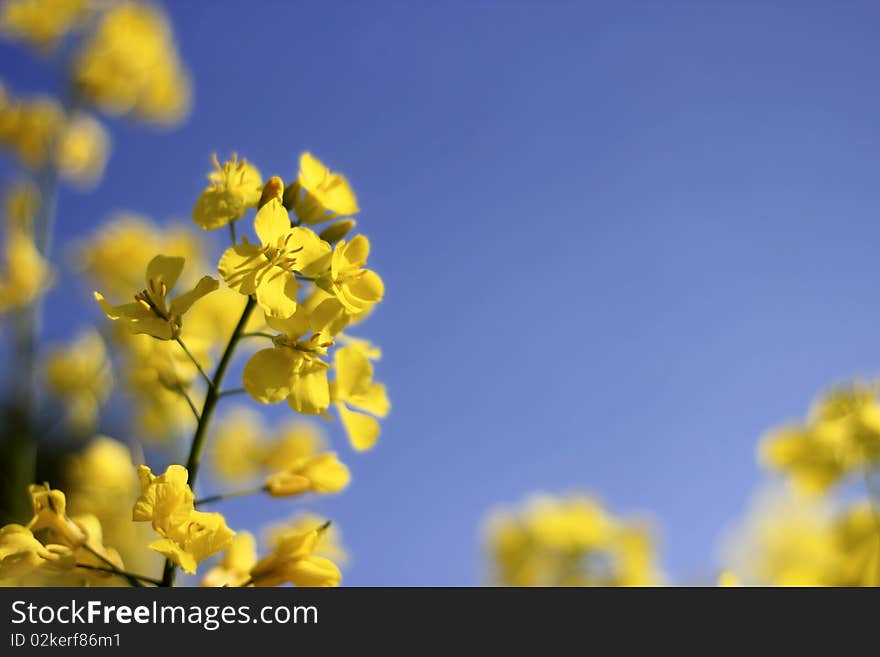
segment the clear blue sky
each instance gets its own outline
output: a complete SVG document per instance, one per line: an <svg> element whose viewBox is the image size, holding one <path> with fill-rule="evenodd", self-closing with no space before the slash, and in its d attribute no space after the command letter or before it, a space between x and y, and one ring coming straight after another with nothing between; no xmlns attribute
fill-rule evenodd
<svg viewBox="0 0 880 657"><path fill-rule="evenodd" d="M880 307L877 302L880 121L878 6L870 2L606 2L602 3L392 2L273 4L194 2L167 3L195 82L195 111L183 128L165 135L114 122L115 152L99 192L63 195L60 244L98 223L114 208L131 208L159 218L187 216L203 183L210 152L239 151L267 172L292 177L299 151L309 149L348 175L360 197L360 225L374 243L373 264L387 282L387 299L362 331L385 348L376 375L387 383L394 407L375 451L354 455L337 432L333 437L354 471L350 490L318 507L337 520L354 555L346 584L473 584L481 582L480 523L491 506L519 501L531 491L594 490L616 511L649 511L660 525L663 564L678 581L708 572L715 564L716 540L762 478L754 459L756 441L765 429L802 414L817 391L840 378L876 373ZM46 81L20 49L3 46L2 73L16 90L39 89ZM293 509L243 501L228 506L233 525ZM52 312L76 311L75 298L56 291Z"/></svg>

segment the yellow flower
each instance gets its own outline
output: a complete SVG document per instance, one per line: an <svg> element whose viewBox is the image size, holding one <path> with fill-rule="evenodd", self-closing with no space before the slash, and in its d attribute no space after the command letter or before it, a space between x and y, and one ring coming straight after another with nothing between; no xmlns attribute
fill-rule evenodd
<svg viewBox="0 0 880 657"><path fill-rule="evenodd" d="M340 216L355 214L359 211L356 198L343 174L332 172L322 163L308 152L304 152L300 158L300 167L297 181L289 186L284 193L285 206L292 209L301 222L308 224L314 224Z"/></svg>
<svg viewBox="0 0 880 657"><path fill-rule="evenodd" d="M326 268L331 252L330 246L309 229L302 227L291 228L289 216L279 198L271 198L257 213L255 220L255 229L261 245L253 244L246 241L226 250L219 263L219 270L222 277L230 287L245 295L255 295L257 302L267 315L279 318L289 318L296 312L298 285L294 271L309 277L316 275Z"/></svg>
<svg viewBox="0 0 880 657"><path fill-rule="evenodd" d="M39 252L30 235L21 230L11 230L7 237L3 252L3 268L0 272L0 312L6 312L24 307L45 293L52 286L53 274L48 263Z"/></svg>
<svg viewBox="0 0 880 657"><path fill-rule="evenodd" d="M274 549L282 543L288 536L299 535L318 529L321 533L320 540L314 550L313 554L324 557L338 564L343 565L348 561L348 553L342 542L341 534L336 524L327 525L326 519L309 512L299 512L285 521L269 526L265 532L265 540Z"/></svg>
<svg viewBox="0 0 880 657"><path fill-rule="evenodd" d="M151 521L153 528L162 537L147 546L170 559L188 573L194 573L199 562L224 549L235 534L226 525L225 520L221 514L195 511L193 505L194 497L187 483L188 475L186 468L178 465L170 465L164 474L156 477L146 465L138 468L142 491L133 509L133 521Z"/></svg>
<svg viewBox="0 0 880 657"><path fill-rule="evenodd" d="M242 217L248 208L256 207L260 200L263 188L262 178L258 169L244 159L239 160L235 154L221 167L215 155L211 157L215 169L208 177L211 184L201 193L192 212L193 219L202 229L209 230L219 228Z"/></svg>
<svg viewBox="0 0 880 657"><path fill-rule="evenodd" d="M841 586L880 586L880 524L880 520L871 502L861 502L846 510L833 524L832 531L836 545L841 555L839 562L839 574L834 585Z"/></svg>
<svg viewBox="0 0 880 657"><path fill-rule="evenodd" d="M213 468L219 477L230 482L238 482L254 476L259 472L263 454L262 436L265 430L261 423L259 414L249 408L237 407L225 415L219 425L208 454L212 459Z"/></svg>
<svg viewBox="0 0 880 657"><path fill-rule="evenodd" d="M224 587L228 586L239 587L247 583L250 578L250 570L257 562L257 553L255 537L249 532L243 531L235 534L217 566L207 572L200 585L206 587Z"/></svg>
<svg viewBox="0 0 880 657"><path fill-rule="evenodd" d="M316 556L315 551L327 525L297 534L286 534L278 542L273 552L260 560L251 570L250 574L255 587L276 586L286 583L304 587L329 587L338 586L341 580L341 574L337 566L326 557Z"/></svg>
<svg viewBox="0 0 880 657"><path fill-rule="evenodd" d="M137 470L141 486L141 494L133 507L133 521L151 521L154 529L160 533L165 533L186 521L194 509L194 495L187 484L188 476L187 469L179 465L170 465L162 475L154 476L149 466L141 465Z"/></svg>
<svg viewBox="0 0 880 657"><path fill-rule="evenodd" d="M303 459L316 455L324 445L323 435L313 425L298 421L289 422L276 430L269 430L263 426L259 415L250 408L235 407L220 421L209 454L212 458L214 469L218 476L229 482L239 482L252 477L263 471L276 472L284 470Z"/></svg>
<svg viewBox="0 0 880 657"><path fill-rule="evenodd" d="M0 29L6 36L27 42L39 51L48 52L55 49L67 33L80 26L91 11L91 0L6 0L0 7Z"/></svg>
<svg viewBox="0 0 880 657"><path fill-rule="evenodd" d="M146 289L135 295L135 302L118 306L111 306L100 293L95 292L94 296L108 317L113 320L123 319L132 333L144 333L163 340L170 340L179 336L182 323L182 315L199 299L217 289L219 283L211 276L204 276L193 289L166 303L168 294L178 280L184 264L184 258L158 255L148 263L146 274Z"/></svg>
<svg viewBox="0 0 880 657"><path fill-rule="evenodd" d="M494 570L493 578L498 584L518 586L643 586L656 584L660 578L654 563L654 552L650 533L643 522L622 520L611 515L595 500L584 496L572 496L565 498L540 497L534 499L523 511L498 513L491 518L488 527L488 544Z"/></svg>
<svg viewBox="0 0 880 657"><path fill-rule="evenodd" d="M86 539L86 535L80 527L73 523L66 513L66 496L62 491L50 488L46 485L34 485L29 486L33 510L33 517L27 527L35 534L39 535L44 543L55 543L75 547L82 545Z"/></svg>
<svg viewBox="0 0 880 657"><path fill-rule="evenodd" d="M235 533L226 526L225 520L221 514L193 511L182 524L170 527L164 537L151 543L148 547L168 558L178 565L188 574L196 573L197 566L202 560L222 550L229 544Z"/></svg>
<svg viewBox="0 0 880 657"><path fill-rule="evenodd" d="M65 123L65 117L60 105L54 99L46 97L38 97L25 100L8 99L0 114L0 122L3 126L0 130L0 143L5 143L16 155L23 166L31 170L37 170L45 164L52 154L58 135Z"/></svg>
<svg viewBox="0 0 880 657"><path fill-rule="evenodd" d="M790 491L784 488L763 490L752 504L746 518L730 529L722 549L725 568L737 573L744 585L775 586L833 586L838 576L839 554L832 531L832 516L830 507L821 499L806 500L791 496Z"/></svg>
<svg viewBox="0 0 880 657"><path fill-rule="evenodd" d="M46 368L46 376L48 388L64 400L68 421L76 430L84 433L94 429L100 408L108 399L113 383L112 373L105 346L100 334L92 329L81 333L69 347L52 351L47 357Z"/></svg>
<svg viewBox="0 0 880 657"><path fill-rule="evenodd" d="M252 355L244 367L242 378L244 388L256 401L267 404L279 402L286 398L289 404L295 411L306 414L322 414L330 404L329 385L327 379L328 364L321 360L332 343L317 333L306 339L302 339L302 332L308 329L308 320L303 310L285 321L266 316L271 328L284 332L273 339L274 347L261 350Z"/></svg>
<svg viewBox="0 0 880 657"><path fill-rule="evenodd" d="M384 297L384 282L375 272L364 268L370 249L369 240L364 235L357 235L348 243L344 240L337 243L332 253L330 273L319 280L319 285L333 294L338 301L349 313L357 314L366 312Z"/></svg>
<svg viewBox="0 0 880 657"><path fill-rule="evenodd" d="M75 83L79 94L105 111L114 114L132 114L148 121L164 124L178 123L187 114L190 104L190 86L187 74L181 65L170 27L164 14L156 7L143 3L123 2L108 9L87 42L77 55L74 68Z"/></svg>
<svg viewBox="0 0 880 657"><path fill-rule="evenodd" d="M325 440L323 435L315 425L299 420L294 420L283 425L269 444L263 449L262 464L267 471L279 471L287 468L301 459L315 455L325 446Z"/></svg>
<svg viewBox="0 0 880 657"><path fill-rule="evenodd" d="M390 406L384 385L373 382L373 367L368 357L372 350L360 342L336 349L334 360L336 379L330 384L330 394L354 448L358 450L368 449L374 445L380 433L379 422L372 416L385 417L389 411ZM365 413L350 410L349 406L367 412Z"/></svg>
<svg viewBox="0 0 880 657"><path fill-rule="evenodd" d="M813 407L806 423L791 425L771 433L762 440L759 451L760 459L765 466L788 474L799 491L813 495L821 493L845 477L858 473L880 460L880 402L877 395L877 386L857 382L845 387L837 388L820 397Z"/></svg>
<svg viewBox="0 0 880 657"><path fill-rule="evenodd" d="M304 457L295 462L286 470L272 474L266 479L265 484L268 493L274 497L295 496L306 492L327 493L339 492L347 486L350 481L350 473L347 467L339 461L335 453L330 452L312 457Z"/></svg>
<svg viewBox="0 0 880 657"><path fill-rule="evenodd" d="M29 574L44 564L48 556L47 551L41 542L36 539L28 528L17 524L10 524L0 528L0 580L14 579Z"/></svg>
<svg viewBox="0 0 880 657"><path fill-rule="evenodd" d="M107 436L96 436L84 449L68 457L63 470L67 488L68 508L76 512L75 520L85 514L94 515L100 523L106 543L115 547L125 562L138 572L148 572L158 567L158 555L142 549L152 538L152 528L147 525L132 522L132 507L139 494L140 486L130 450L127 446ZM116 579L108 580L113 583L124 584L124 580Z"/></svg>
<svg viewBox="0 0 880 657"><path fill-rule="evenodd" d="M93 118L85 114L75 114L66 124L60 136L56 151L56 161L61 175L86 187L94 185L102 176L108 158L110 141L109 136L101 124Z"/></svg>

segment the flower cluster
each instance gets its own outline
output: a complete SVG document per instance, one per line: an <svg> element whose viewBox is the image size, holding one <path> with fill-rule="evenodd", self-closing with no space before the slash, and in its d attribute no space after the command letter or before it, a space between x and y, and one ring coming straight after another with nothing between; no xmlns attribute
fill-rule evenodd
<svg viewBox="0 0 880 657"><path fill-rule="evenodd" d="M510 586L645 586L658 584L662 580L654 561L653 540L648 526L644 521L620 519L610 514L593 498L579 495L566 497L539 496L532 500L520 512L502 511L490 518L487 527L487 548L491 563L493 583Z"/></svg>
<svg viewBox="0 0 880 657"><path fill-rule="evenodd" d="M762 441L760 452L762 462L772 469L787 474L803 492L818 494L824 492L832 485L855 474L860 475L880 461L880 389L877 384L856 383L835 389L819 398L813 407L806 422L791 424L771 432Z"/></svg>

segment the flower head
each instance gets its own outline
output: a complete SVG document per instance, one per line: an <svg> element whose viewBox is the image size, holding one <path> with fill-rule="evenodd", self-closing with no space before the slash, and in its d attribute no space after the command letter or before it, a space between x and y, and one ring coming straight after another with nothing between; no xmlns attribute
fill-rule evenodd
<svg viewBox="0 0 880 657"><path fill-rule="evenodd" d="M256 214L255 229L261 244L252 244L246 241L226 250L219 263L220 274L230 287L246 295L255 295L257 302L267 315L279 318L289 318L296 312L298 285L295 274L299 273L305 276L317 275L324 271L330 258L331 248L310 229L303 227L291 227L290 218L279 198L275 197L267 201Z"/></svg>
<svg viewBox="0 0 880 657"><path fill-rule="evenodd" d="M337 566L330 560L315 553L323 533L330 524L326 523L320 527L298 533L287 534L279 539L273 552L260 560L251 570L250 574L255 586L275 586L285 583L290 583L296 586L313 587L327 587L338 586L341 580L341 574Z"/></svg>
<svg viewBox="0 0 880 657"><path fill-rule="evenodd" d="M211 276L204 276L193 289L180 295L168 302L167 296L177 281L184 265L184 258L159 255L152 259L147 267L146 278L146 288L134 296L136 302L112 307L99 292L95 292L94 296L108 317L113 320L123 319L132 333L144 333L163 340L175 339L180 333L183 315L200 298L217 289L219 283Z"/></svg>
<svg viewBox="0 0 880 657"><path fill-rule="evenodd" d="M193 219L202 229L209 230L219 228L242 217L249 208L257 206L263 190L262 178L258 169L244 159L238 160L237 155L233 154L232 158L221 166L215 154L212 159L215 170L210 173L208 177L211 184L201 193L192 212Z"/></svg>
<svg viewBox="0 0 880 657"><path fill-rule="evenodd" d="M138 2L123 2L114 5L104 13L97 27L76 57L74 75L77 90L83 97L110 114L132 114L148 121L163 124L174 124L183 119L190 106L190 85L188 77L180 62L170 26L163 12L154 6Z"/></svg>
<svg viewBox="0 0 880 657"><path fill-rule="evenodd" d="M359 210L355 195L345 177L341 173L332 172L321 162L309 153L305 151L300 158L300 166L297 180L286 189L284 195L285 206L292 209L301 222L308 224L314 224L340 216L356 214Z"/></svg>

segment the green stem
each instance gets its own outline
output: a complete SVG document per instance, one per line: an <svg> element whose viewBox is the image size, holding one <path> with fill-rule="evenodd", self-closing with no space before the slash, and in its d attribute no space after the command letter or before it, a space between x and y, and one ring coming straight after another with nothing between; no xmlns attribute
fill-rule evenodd
<svg viewBox="0 0 880 657"><path fill-rule="evenodd" d="M231 242L233 247L236 246L237 240L236 232L235 228L234 221L228 223Z"/></svg>
<svg viewBox="0 0 880 657"><path fill-rule="evenodd" d="M209 388L213 385L212 381L204 371L199 362L185 344L180 337L174 338L195 366L202 377L209 387Z"/></svg>
<svg viewBox="0 0 880 657"><path fill-rule="evenodd" d="M186 401L192 412L197 423L200 421L200 415L197 408L189 395L185 389L182 386L178 388L178 392Z"/></svg>
<svg viewBox="0 0 880 657"><path fill-rule="evenodd" d="M213 412L220 397L219 391L237 344L256 305L254 298L248 297L247 303L223 353L210 383L193 437L186 465L188 473L188 483L191 489L195 488L196 481L208 428ZM166 559L162 580L163 586L172 586L176 575L176 566L170 559Z"/></svg>
<svg viewBox="0 0 880 657"><path fill-rule="evenodd" d="M114 568L97 566L86 564L76 564L77 569L78 568L95 571L115 574L127 579L131 578L159 586L161 585L161 581L145 576L132 573Z"/></svg>
<svg viewBox="0 0 880 657"><path fill-rule="evenodd" d="M199 499L194 502L194 505L197 506L214 503L220 501L261 493L268 491L267 486L262 486L248 489L244 489L221 494L214 495Z"/></svg>
<svg viewBox="0 0 880 657"><path fill-rule="evenodd" d="M230 389L219 392L219 397L224 397L239 394L246 392L245 388L233 388L235 389Z"/></svg>

